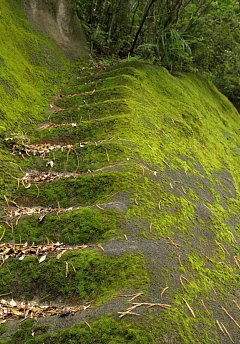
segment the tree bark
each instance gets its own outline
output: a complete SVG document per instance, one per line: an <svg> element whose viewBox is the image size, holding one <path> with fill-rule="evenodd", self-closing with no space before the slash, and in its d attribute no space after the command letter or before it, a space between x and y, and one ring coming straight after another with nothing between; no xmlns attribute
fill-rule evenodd
<svg viewBox="0 0 240 344"><path fill-rule="evenodd" d="M144 24L146 20L148 14L153 5L156 1L157 0L150 0L146 7L144 14L138 29L135 35L134 41L133 42L129 53L130 55L133 54L134 50L135 49L138 38L142 30Z"/></svg>

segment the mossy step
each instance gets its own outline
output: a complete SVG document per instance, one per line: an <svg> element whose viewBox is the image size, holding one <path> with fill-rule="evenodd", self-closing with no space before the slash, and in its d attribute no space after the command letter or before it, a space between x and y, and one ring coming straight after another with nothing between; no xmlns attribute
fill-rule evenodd
<svg viewBox="0 0 240 344"><path fill-rule="evenodd" d="M89 206L101 203L108 202L111 197L119 192L119 190L123 191L123 185L124 174L120 172L111 173L110 172L99 175L86 175L79 178L73 178L57 180L50 183L39 184L38 188L34 187L26 189L21 186L15 195L15 202L22 206L31 206L36 205L44 207L49 207L56 208L59 206L62 208L66 208L77 205L85 206Z"/></svg>
<svg viewBox="0 0 240 344"><path fill-rule="evenodd" d="M114 79L118 76L126 75L139 78L137 77L140 75L139 70L142 65L143 69L146 64L134 63L122 63L115 66L107 68L106 69L96 73L93 68L93 70L92 75L88 75L86 76L79 74L76 73L75 80L70 81L69 85L75 85L79 83L83 83L82 84L95 81L102 80L113 77Z"/></svg>
<svg viewBox="0 0 240 344"><path fill-rule="evenodd" d="M66 171L70 173L87 173L89 170L94 171L118 163L137 160L138 158L133 145L129 142L113 142L94 143L85 145L81 144L82 147L76 146L69 149L65 148L62 150L51 151L45 154L44 160L42 157L29 155L28 158L23 161L19 159L22 164L22 168L41 171L49 171L49 167L47 167L48 161L53 161L53 167L51 171L62 173L62 172Z"/></svg>
<svg viewBox="0 0 240 344"><path fill-rule="evenodd" d="M33 320L24 321L20 326L19 330L8 340L1 340L0 344L16 344L20 343L33 344L40 344L44 343L49 344L65 344L71 341L75 343L87 344L98 343L107 343L130 344L154 344L154 336L150 332L148 326L149 321L141 322L141 324L129 324L123 321L120 322L109 316L99 317L96 321L82 321L79 323L74 325L67 329L62 329L53 333L48 333L49 328L51 332L51 324L42 324Z"/></svg>
<svg viewBox="0 0 240 344"><path fill-rule="evenodd" d="M62 88L62 92L63 98L66 96L74 96L75 93L77 97L78 92L79 93L84 92L94 93L97 91L103 90L103 91L108 88L115 88L116 84L129 87L129 86L134 85L134 81L136 81L136 79L131 75L125 74L121 74L113 76L108 76L106 77L103 73L103 78L86 82L83 84L79 82L74 85L68 85Z"/></svg>
<svg viewBox="0 0 240 344"><path fill-rule="evenodd" d="M93 209L89 208L81 208L83 209L69 211L65 213L55 214L47 214L40 222L39 215L35 215L23 217L19 220L17 226L13 226L13 229L7 229L2 240L8 242L13 240L16 242L20 241L25 242L39 244L47 240L54 242L63 242L70 245L79 244L85 244L102 242L118 231L120 226L120 222L123 218L123 214L118 210L103 208L103 206L99 206L100 208Z"/></svg>
<svg viewBox="0 0 240 344"><path fill-rule="evenodd" d="M87 141L95 141L111 139L117 139L126 138L126 131L129 127L129 115L122 115L116 118L104 119L99 122L94 122L82 123L76 127L67 126L69 127L59 127L46 130L42 131L35 135L33 143L51 142L54 143L73 143ZM123 137L120 136L122 133Z"/></svg>
<svg viewBox="0 0 240 344"><path fill-rule="evenodd" d="M62 99L58 99L53 103L57 106L61 108L65 108L92 103L101 101L105 101L109 99L114 99L123 98L127 96L131 91L131 88L127 86L121 85L119 86L114 86L93 91L90 93L85 93L77 95L73 97L63 97Z"/></svg>
<svg viewBox="0 0 240 344"><path fill-rule="evenodd" d="M85 303L93 300L97 302L108 299L118 292L122 289L137 289L146 286L148 281L147 274L144 267L144 260L142 256L135 254L127 255L117 258L110 258L106 256L98 251L91 249L92 250L68 252L58 260L54 257L47 259L43 262L39 263L37 258L33 257L27 257L22 261L11 259L7 260L1 268L0 273L0 294L11 292L13 298L17 300L29 300L33 299L37 296L41 301L42 298L50 300L54 300L58 299Z"/></svg>
<svg viewBox="0 0 240 344"><path fill-rule="evenodd" d="M75 107L68 109L66 108L51 114L48 118L54 123L61 123L62 121L81 122L81 120L90 120L99 119L110 116L115 116L123 114L127 114L129 109L126 99L120 98L122 99L114 99L103 101L97 102L90 104L79 105Z"/></svg>

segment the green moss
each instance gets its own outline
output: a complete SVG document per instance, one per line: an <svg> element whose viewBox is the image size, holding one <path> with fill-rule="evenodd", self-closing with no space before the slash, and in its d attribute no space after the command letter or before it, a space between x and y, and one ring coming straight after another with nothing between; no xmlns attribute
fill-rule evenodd
<svg viewBox="0 0 240 344"><path fill-rule="evenodd" d="M40 118L40 112L47 108L47 101L50 94L56 90L55 82L57 77L56 71L62 66L66 66L67 62L63 56L52 43L41 35L33 33L28 22L24 17L19 4L15 0L10 6L5 0L1 2L0 9L2 14L0 26L1 43L0 48L0 54L2 61L0 75L0 93L2 101L0 106L6 115L5 119L0 119L0 125L10 129L18 130L23 123L28 123ZM8 36L8 39L3 39Z"/></svg>
<svg viewBox="0 0 240 344"><path fill-rule="evenodd" d="M63 79L61 70L68 69L68 62L63 55L50 40L43 36L32 31L29 24L22 11L18 1L9 1L3 0L0 5L1 18L0 23L0 96L1 100L0 121L0 141L1 143L0 156L2 162L0 176L0 202L4 194L7 195L13 190L13 181L10 174L15 174L17 166L9 168L14 159L2 144L4 139L13 135L25 134L26 123L29 129L38 121L43 119L44 113L48 107L48 100L51 94L59 88L59 84Z"/></svg>
<svg viewBox="0 0 240 344"><path fill-rule="evenodd" d="M103 212L98 210L83 208L83 209L58 215L48 215L40 224L37 216L33 216L21 219L13 231L9 230L5 233L4 239L8 241L13 239L17 242L21 241L25 242L26 241L37 244L47 240L54 242L62 242L66 244L80 244L95 243L103 240L109 237L109 235L116 232L120 221L120 216L119 212L112 210L107 210Z"/></svg>
<svg viewBox="0 0 240 344"><path fill-rule="evenodd" d="M93 343L98 344L102 343L121 344L127 343L138 344L149 344L154 343L153 336L149 333L146 332L135 325L129 325L126 323L118 322L109 317L102 317L91 324L90 328L83 322L73 326L66 330L62 330L56 333L50 334L43 334L44 330L38 327L37 324L32 321L28 321L22 324L19 330L12 337L9 341L0 343L10 344L21 343L31 344L44 343L49 344L76 343L88 344ZM31 333L36 331L34 338Z"/></svg>
<svg viewBox="0 0 240 344"><path fill-rule="evenodd" d="M19 191L18 196L22 198L21 201L29 205L35 202L41 206L57 208L59 206L63 208L80 205L83 206L91 206L100 203L104 203L109 201L111 196L117 192L121 183L121 173L104 174L94 176L90 175L84 176L80 178L57 180L48 184L43 184L39 187L39 191L36 188L31 188L22 192L22 195ZM38 193L39 192L39 197L37 197Z"/></svg>
<svg viewBox="0 0 240 344"><path fill-rule="evenodd" d="M133 255L127 255L115 259L105 256L94 250L88 250L86 251L78 251L66 253L59 261L54 258L48 259L40 264L35 257L27 257L22 261L8 260L1 269L0 274L1 278L0 287L0 293L2 294L12 290L14 299L23 299L28 300L37 295L41 298L45 298L52 300L59 298L66 300L74 300L80 302L87 302L91 300L98 301L102 301L108 299L122 289L141 288L147 287L148 279L147 274L144 268L144 261L141 256ZM66 262L68 263L69 270L66 278Z"/></svg>

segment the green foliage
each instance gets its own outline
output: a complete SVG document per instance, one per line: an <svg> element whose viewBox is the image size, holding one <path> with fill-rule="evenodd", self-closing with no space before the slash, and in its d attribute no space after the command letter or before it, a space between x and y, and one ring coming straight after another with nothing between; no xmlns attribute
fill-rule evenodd
<svg viewBox="0 0 240 344"><path fill-rule="evenodd" d="M151 62L155 61L172 70L203 70L231 100L239 104L239 91L240 83L238 78L240 67L239 63L240 13L239 1L235 0L214 1L208 0L195 1L181 0L170 1L166 0L146 1L115 0L107 1L97 0L87 1L71 0L88 33L92 49L98 55L111 57L112 55L126 57L132 51Z"/></svg>

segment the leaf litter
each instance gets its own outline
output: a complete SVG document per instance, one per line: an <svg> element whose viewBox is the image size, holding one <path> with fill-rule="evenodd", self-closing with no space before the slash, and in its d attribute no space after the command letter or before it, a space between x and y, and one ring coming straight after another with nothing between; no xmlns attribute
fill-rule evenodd
<svg viewBox="0 0 240 344"><path fill-rule="evenodd" d="M24 320L27 319L31 319L40 317L53 316L65 317L72 314L85 311L91 306L89 305L67 306L50 306L40 305L35 302L17 302L13 300L9 301L2 299L0 301L0 324L2 324L12 320L20 319Z"/></svg>
<svg viewBox="0 0 240 344"><path fill-rule="evenodd" d="M99 244L78 245L72 246L67 246L62 243L56 242L58 243L52 243L40 245L31 244L30 246L27 242L22 244L18 244L4 243L0 244L0 259L3 265L6 260L10 258L14 258L22 261L25 257L30 256L34 256L39 257L39 263L41 263L47 259L45 258L56 255L56 259L58 260L62 257L64 253L71 251L81 250L93 247L95 247L103 250L103 247Z"/></svg>

